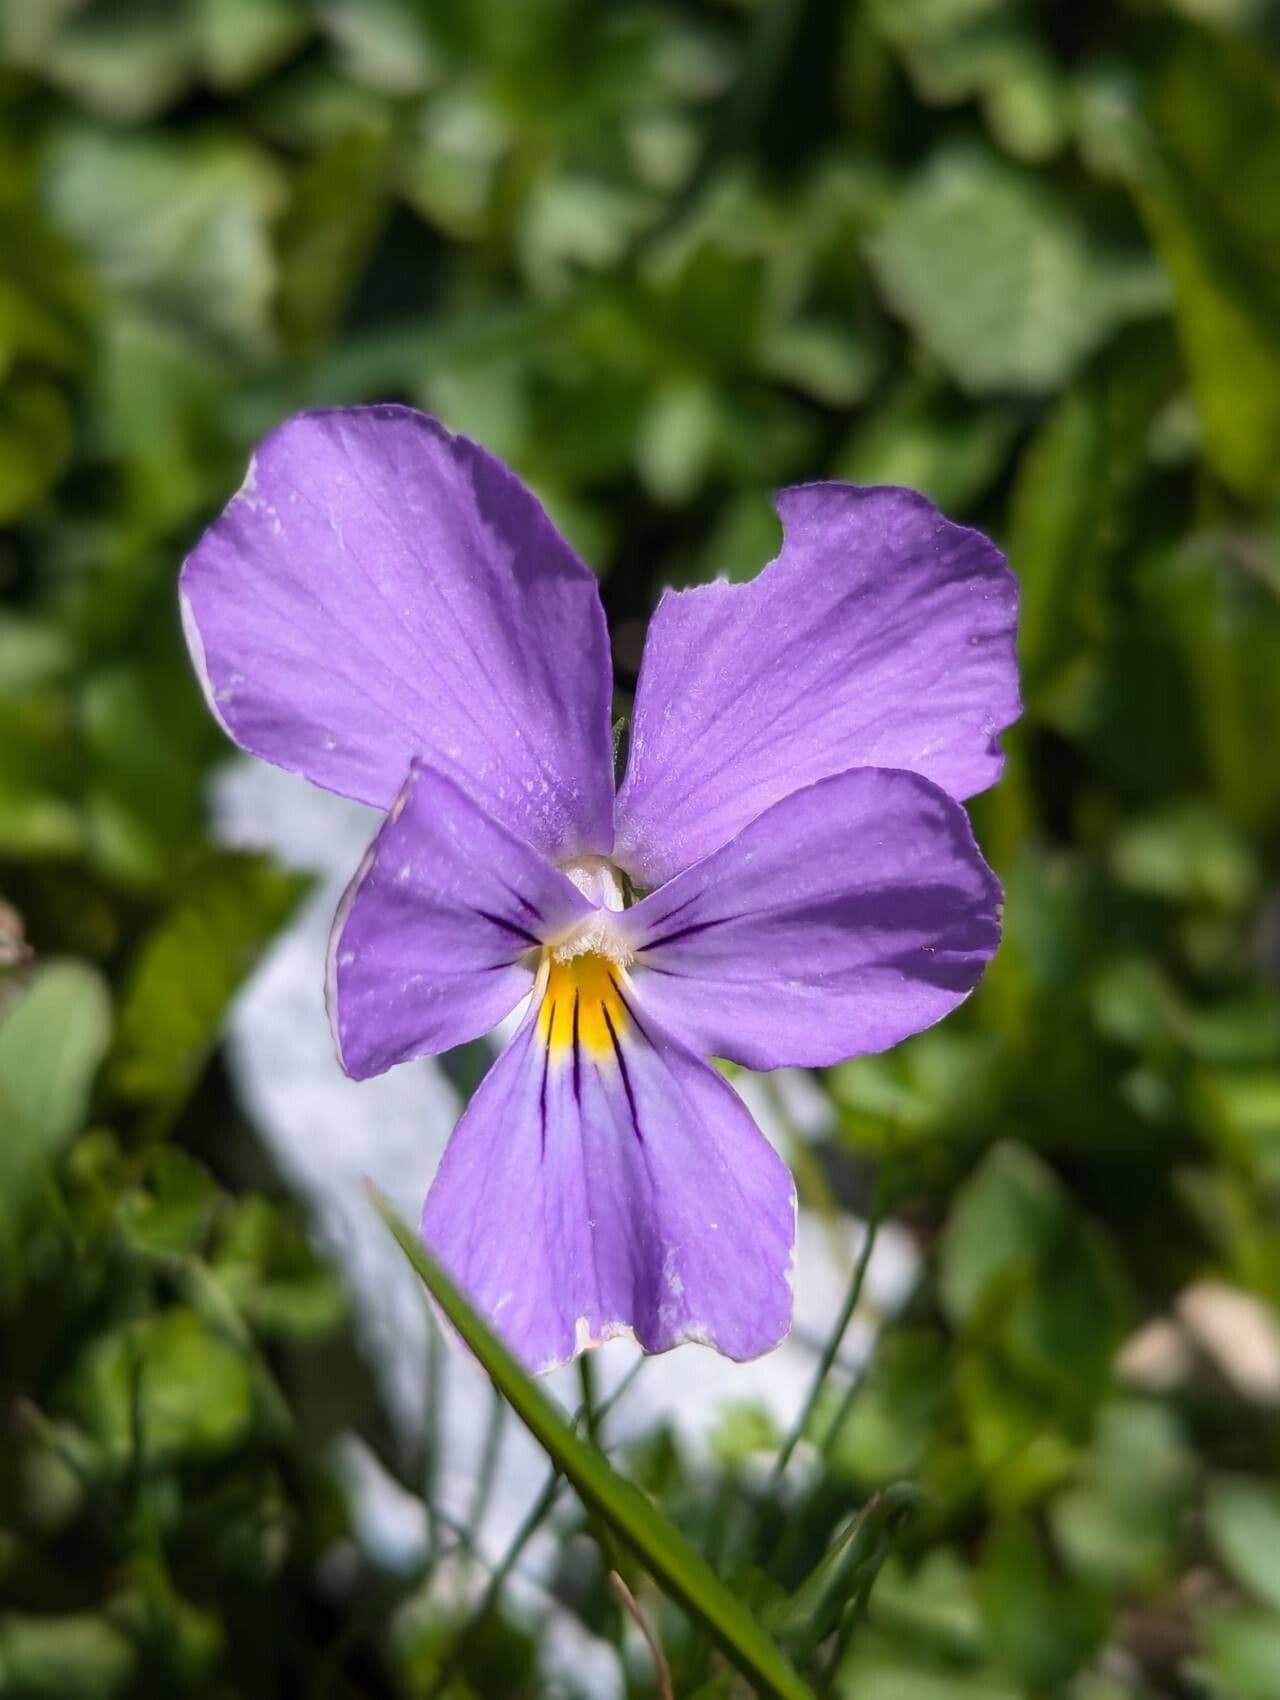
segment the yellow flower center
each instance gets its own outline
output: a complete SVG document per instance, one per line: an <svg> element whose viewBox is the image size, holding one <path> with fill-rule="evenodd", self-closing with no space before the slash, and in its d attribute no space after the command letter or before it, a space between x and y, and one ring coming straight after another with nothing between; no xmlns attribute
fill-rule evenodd
<svg viewBox="0 0 1280 1700"><path fill-rule="evenodd" d="M620 987L620 970L610 958L590 950L561 961L549 951L546 955L547 977L538 1019L538 1032L553 1056L563 1055L578 1044L595 1057L614 1054L615 1042L630 1022Z"/></svg>

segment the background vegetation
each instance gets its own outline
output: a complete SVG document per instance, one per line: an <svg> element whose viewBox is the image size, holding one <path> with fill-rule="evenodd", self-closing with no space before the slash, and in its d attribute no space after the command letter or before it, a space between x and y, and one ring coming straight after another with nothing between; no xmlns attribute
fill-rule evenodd
<svg viewBox="0 0 1280 1700"><path fill-rule="evenodd" d="M0 944L0 1695L41 1697L517 1695L575 1691L538 1673L538 1630L495 1605L479 1626L433 1567L396 1577L350 1555L350 1510L327 1461L335 1430L382 1420L347 1332L340 1284L308 1249L301 1213L258 1162L217 1056L226 1002L303 893L296 875L211 845L201 802L208 771L227 754L194 691L174 617L177 562L238 481L253 439L302 405L402 397L482 440L530 480L600 576L625 681L660 585L758 571L777 541L769 490L816 476L909 483L1000 539L1022 579L1026 708L1001 786L974 806L979 836L1008 889L1006 945L976 998L936 1032L824 1075L841 1138L796 1154L808 1201L883 1202L917 1234L923 1273L859 1386L835 1371L781 1480L777 1437L747 1411L726 1424L714 1471L692 1469L668 1435L619 1460L820 1687L856 1700L1278 1700L1280 1681L1280 200L1279 16L1268 0L671 0L6 0L0 22ZM564 1495L556 1592L598 1634L620 1641L628 1620L604 1579L620 1563L662 1643L680 1697L736 1691L700 1617L664 1603L633 1559ZM654 1664L626 1638L629 1691L657 1693ZM812 1576L851 1512L884 1488L869 1516Z"/></svg>

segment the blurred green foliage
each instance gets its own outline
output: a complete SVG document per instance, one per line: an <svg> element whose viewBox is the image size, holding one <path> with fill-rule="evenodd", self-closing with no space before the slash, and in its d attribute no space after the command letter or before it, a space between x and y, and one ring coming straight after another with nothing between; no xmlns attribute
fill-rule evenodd
<svg viewBox="0 0 1280 1700"><path fill-rule="evenodd" d="M1280 15L1271 0L324 0L6 0L0 8L0 885L0 1422L0 1695L423 1695L539 1692L528 1632L494 1613L461 1645L456 1595L326 1563L351 1532L326 1445L342 1425L381 1423L345 1334L342 1297L282 1188L261 1176L215 1057L225 1005L303 892L296 877L208 843L202 785L223 747L194 690L174 616L175 567L269 425L302 405L404 398L510 459L600 572L625 688L659 586L755 572L777 544L770 490L817 476L911 483L1001 540L1021 577L1026 705L1001 786L974 806L979 835L1007 886L1006 944L977 996L938 1031L825 1076L841 1136L796 1158L808 1200L865 1204L873 1175L919 1239L923 1274L859 1385L837 1371L781 1484L759 1485L777 1437L749 1410L725 1418L713 1476L690 1469L669 1434L633 1452L630 1472L831 1690L861 1700L1277 1700L1280 1660ZM698 1626L643 1594L683 1696L733 1691ZM556 1589L594 1630L620 1639L622 1619L568 1520ZM908 1517L849 1524L851 1512L904 1478L920 1489ZM834 1576L848 1592L840 1630L816 1649L795 1624L810 1601L829 1630ZM630 1647L631 1690L654 1693L652 1664Z"/></svg>

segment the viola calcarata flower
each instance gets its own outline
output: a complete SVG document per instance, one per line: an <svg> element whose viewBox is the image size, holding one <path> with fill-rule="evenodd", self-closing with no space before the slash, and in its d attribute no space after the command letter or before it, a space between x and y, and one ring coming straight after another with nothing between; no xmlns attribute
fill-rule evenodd
<svg viewBox="0 0 1280 1700"><path fill-rule="evenodd" d="M244 485L183 566L180 598L190 649L214 715L242 748L387 814L335 917L327 999L342 1065L356 1079L484 1036L528 998L527 1014L459 1120L422 1213L423 1238L529 1367L544 1371L621 1332L655 1353L693 1339L742 1360L774 1347L789 1328L796 1199L790 1175L711 1056L756 1069L826 1065L888 1047L937 1021L968 996L998 944L1000 890L974 842L962 801L999 777L998 733L1018 715L1014 582L995 546L909 490L820 483L781 491L782 551L754 580L664 593L650 625L635 697L626 772L615 794L608 634L595 580L523 485L486 451L409 408L383 406L308 413L284 423L259 447Z"/></svg>

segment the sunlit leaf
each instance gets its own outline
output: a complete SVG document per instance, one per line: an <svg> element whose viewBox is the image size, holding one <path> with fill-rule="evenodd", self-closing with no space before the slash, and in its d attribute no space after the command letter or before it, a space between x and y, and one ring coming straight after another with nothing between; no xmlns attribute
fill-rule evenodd
<svg viewBox="0 0 1280 1700"><path fill-rule="evenodd" d="M215 1335L193 1311L174 1307L97 1337L73 1372L65 1393L65 1402L115 1466L139 1468L169 1458L216 1456L237 1444L253 1419L250 1369L242 1351Z"/></svg>
<svg viewBox="0 0 1280 1700"><path fill-rule="evenodd" d="M1211 1485L1206 1512L1206 1530L1215 1549L1238 1581L1259 1601L1280 1611L1280 1494L1267 1483L1236 1477L1219 1479Z"/></svg>
<svg viewBox="0 0 1280 1700"><path fill-rule="evenodd" d="M54 1160L84 1123L94 1078L106 1052L111 1032L111 1003L102 976L84 963L54 963L39 970L28 988L0 1016L0 1200L0 1211L6 1218L15 1213L42 1168Z"/></svg>
<svg viewBox="0 0 1280 1700"><path fill-rule="evenodd" d="M1251 1609L1221 1606L1208 1612L1205 1626L1206 1648L1198 1663L1208 1674L1219 1691L1235 1700L1269 1700L1275 1689L1276 1674L1280 1669L1280 1614Z"/></svg>
<svg viewBox="0 0 1280 1700"><path fill-rule="evenodd" d="M1220 475L1245 496L1280 491L1280 213L1268 188L1280 167L1280 96L1250 49L1190 38L1171 59L1154 88L1151 110L1155 144L1137 178L1138 197L1156 246L1174 283L1179 328L1204 422L1206 453Z"/></svg>
<svg viewBox="0 0 1280 1700"><path fill-rule="evenodd" d="M297 47L307 36L312 23L304 0L192 0L194 37L210 81L220 88L238 89L256 80Z"/></svg>
<svg viewBox="0 0 1280 1700"><path fill-rule="evenodd" d="M0 1616L0 1690L30 1700L112 1700L123 1693L134 1674L135 1656L127 1638L103 1614L68 1612L43 1616L13 1613Z"/></svg>
<svg viewBox="0 0 1280 1700"><path fill-rule="evenodd" d="M122 999L117 1043L110 1071L117 1089L131 1098L173 1104L190 1088L213 1047L229 1000L304 891L306 880L279 869L265 858L225 854L192 869L183 895L143 944Z"/></svg>
<svg viewBox="0 0 1280 1700"><path fill-rule="evenodd" d="M45 495L64 469L71 450L71 423L65 399L55 385L39 379L29 379L0 388L0 523L11 523Z"/></svg>
<svg viewBox="0 0 1280 1700"><path fill-rule="evenodd" d="M1101 1641L1107 1626L1106 1597L1091 1587L1054 1574L1050 1559L1029 1523L1018 1519L997 1527L985 1546L978 1573L978 1592L991 1648L1032 1692L1055 1688L1083 1665Z"/></svg>
<svg viewBox="0 0 1280 1700"><path fill-rule="evenodd" d="M161 322L244 356L264 355L271 346L270 302L275 276L267 223L279 204L280 179L267 158L246 141L217 137L179 140L77 127L66 132L47 155L44 195L52 220L80 246L98 278Z"/></svg>
<svg viewBox="0 0 1280 1700"><path fill-rule="evenodd" d="M765 1616L770 1631L795 1655L809 1653L836 1628L844 1612L855 1600L863 1602L890 1551L895 1530L916 1508L920 1493L908 1484L898 1484L874 1495L837 1537L834 1544L789 1598Z"/></svg>
<svg viewBox="0 0 1280 1700"><path fill-rule="evenodd" d="M867 250L887 301L966 390L976 394L1005 391L1033 393L1055 389L1104 338L1127 317L1153 310L1161 300L1160 279L1140 260L1101 252L1070 208L1058 203L1045 186L980 152L966 151L939 155L902 193Z"/></svg>

